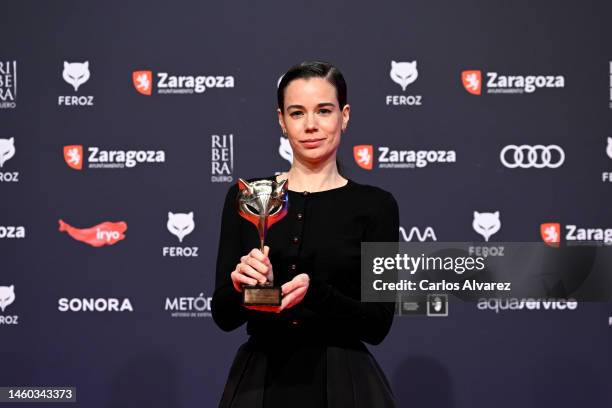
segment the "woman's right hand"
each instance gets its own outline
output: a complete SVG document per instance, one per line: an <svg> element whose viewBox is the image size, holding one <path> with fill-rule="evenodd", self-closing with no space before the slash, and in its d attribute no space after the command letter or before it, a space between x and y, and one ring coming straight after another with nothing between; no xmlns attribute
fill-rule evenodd
<svg viewBox="0 0 612 408"><path fill-rule="evenodd" d="M263 283L273 276L273 271L272 266L268 257L269 250L269 246L264 246L264 252L262 253L258 248L254 248L250 253L240 258L240 263L237 264L235 270L231 273L231 277L235 290L242 293L242 285L254 285L258 283Z"/></svg>

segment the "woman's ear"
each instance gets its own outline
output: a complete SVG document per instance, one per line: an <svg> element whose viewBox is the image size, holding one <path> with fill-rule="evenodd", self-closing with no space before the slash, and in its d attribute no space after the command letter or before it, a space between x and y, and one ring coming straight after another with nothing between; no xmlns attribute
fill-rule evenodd
<svg viewBox="0 0 612 408"><path fill-rule="evenodd" d="M342 131L345 131L348 125L350 114L350 105L346 104L343 108L342 111Z"/></svg>
<svg viewBox="0 0 612 408"><path fill-rule="evenodd" d="M279 125L281 128L283 135L285 135L286 137L287 133L283 115L279 107L277 110Z"/></svg>

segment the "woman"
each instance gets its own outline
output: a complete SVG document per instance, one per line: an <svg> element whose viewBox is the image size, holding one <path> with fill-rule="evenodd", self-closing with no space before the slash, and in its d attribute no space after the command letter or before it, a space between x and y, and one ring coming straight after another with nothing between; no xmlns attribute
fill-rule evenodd
<svg viewBox="0 0 612 408"><path fill-rule="evenodd" d="M337 149L348 124L350 108L347 102L347 89L342 74L330 64L319 62L305 62L290 69L283 77L278 88L278 118L282 131L288 138L293 151L293 164L288 172L277 177L277 181L288 179L289 213L268 231L264 253L258 250L257 229L237 214L235 201L238 187L230 188L224 204L212 312L215 322L225 331L234 330L246 322L249 340L240 347L231 369L220 403L220 407L394 407L391 390L383 372L362 342L379 345L390 329L394 313L394 303L360 303L360 246L362 241L397 242L399 229L398 208L393 196L380 188L362 185L345 178L339 173L336 162ZM264 282L271 273L276 284L282 284L282 304L278 307L244 307L241 303L241 286Z"/></svg>

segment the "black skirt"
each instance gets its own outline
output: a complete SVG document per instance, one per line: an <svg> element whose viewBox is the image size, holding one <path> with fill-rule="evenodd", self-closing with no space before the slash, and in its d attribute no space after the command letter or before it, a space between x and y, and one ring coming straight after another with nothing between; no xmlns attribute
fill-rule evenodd
<svg viewBox="0 0 612 408"><path fill-rule="evenodd" d="M327 407L332 408L386 408L396 407L390 386L383 372L366 347L360 342L349 344L328 344L304 341L286 342L281 343L258 340L253 336L240 347L232 365L219 407L224 408L285 408L289 406L299 408Z"/></svg>

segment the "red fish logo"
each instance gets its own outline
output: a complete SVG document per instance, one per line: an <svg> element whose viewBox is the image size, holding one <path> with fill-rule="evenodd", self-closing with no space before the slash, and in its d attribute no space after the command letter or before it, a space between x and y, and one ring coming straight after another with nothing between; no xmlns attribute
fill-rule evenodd
<svg viewBox="0 0 612 408"><path fill-rule="evenodd" d="M127 229L127 223L123 222L104 222L89 228L82 229L73 227L60 219L59 222L59 232L66 232L74 239L88 244L94 247L100 247L106 245L113 245L122 240L125 239L125 232Z"/></svg>
<svg viewBox="0 0 612 408"><path fill-rule="evenodd" d="M132 76L133 84L136 90L140 93L149 97L152 93L152 71L142 70L144 71L133 71Z"/></svg>
<svg viewBox="0 0 612 408"><path fill-rule="evenodd" d="M367 170L371 170L373 166L373 145L356 145L353 149L354 159L358 165L362 168Z"/></svg>
<svg viewBox="0 0 612 408"><path fill-rule="evenodd" d="M467 70L462 72L461 76L463 85L467 92L476 95L481 95L482 83L482 76L481 71L477 70Z"/></svg>
<svg viewBox="0 0 612 408"><path fill-rule="evenodd" d="M540 234L542 239L547 245L552 246L559 246L561 233L561 227L559 223L543 223L540 227Z"/></svg>
<svg viewBox="0 0 612 408"><path fill-rule="evenodd" d="M67 165L72 168L76 170L82 170L83 164L83 147L80 145L69 145L64 147L63 151L64 153L64 158Z"/></svg>

